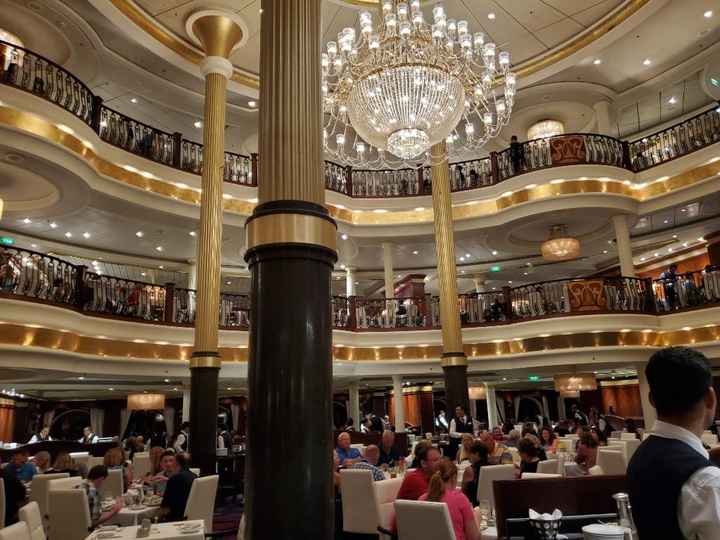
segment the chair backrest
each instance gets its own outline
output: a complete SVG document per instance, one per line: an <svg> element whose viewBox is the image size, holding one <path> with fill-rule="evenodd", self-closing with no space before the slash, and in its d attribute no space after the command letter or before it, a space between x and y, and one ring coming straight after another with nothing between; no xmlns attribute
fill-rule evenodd
<svg viewBox="0 0 720 540"><path fill-rule="evenodd" d="M4 480L0 478L0 527L5 526L6 516L5 485Z"/></svg>
<svg viewBox="0 0 720 540"><path fill-rule="evenodd" d="M73 461L79 465L83 465L86 467L88 467L90 457L88 452L74 452L70 453L70 457L74 460Z"/></svg>
<svg viewBox="0 0 720 540"><path fill-rule="evenodd" d="M0 529L0 540L30 540L27 526L23 520L13 525Z"/></svg>
<svg viewBox="0 0 720 540"><path fill-rule="evenodd" d="M630 440L623 441L626 443L626 459L627 463L629 463L635 452L639 447L642 441L638 439L634 439Z"/></svg>
<svg viewBox="0 0 720 540"><path fill-rule="evenodd" d="M31 488L30 501L37 503L40 514L43 518L43 522L47 527L48 501L48 492L51 480L54 480L62 478L69 478L69 473L51 473L49 474L39 474L34 476L31 483Z"/></svg>
<svg viewBox="0 0 720 540"><path fill-rule="evenodd" d="M377 534L377 528L380 523L380 512L377 497L377 493L373 485L372 473L368 470L358 469L345 469L340 471L342 489L341 490L341 499L343 515L343 530L348 533L371 534Z"/></svg>
<svg viewBox="0 0 720 540"><path fill-rule="evenodd" d="M87 495L84 489L53 489L52 483L63 480L53 480L51 484L51 488L48 494L50 525L50 530L53 538L65 540L83 540L88 536L91 525L91 519L89 511Z"/></svg>
<svg viewBox="0 0 720 540"><path fill-rule="evenodd" d="M701 438L702 442L712 447L718 444L718 436L714 434L711 433L713 432L705 431L701 436Z"/></svg>
<svg viewBox="0 0 720 540"><path fill-rule="evenodd" d="M152 467L150 458L149 453L145 452L143 453L136 453L133 457L133 474L135 478L141 478L151 472L151 467Z"/></svg>
<svg viewBox="0 0 720 540"><path fill-rule="evenodd" d="M525 480L526 479L533 479L556 478L561 478L562 476L556 473L536 473L528 472L522 474L521 479Z"/></svg>
<svg viewBox="0 0 720 540"><path fill-rule="evenodd" d="M189 468L190 472L191 472L197 476L198 477L200 477L201 473L200 468Z"/></svg>
<svg viewBox="0 0 720 540"><path fill-rule="evenodd" d="M64 478L52 479L48 483L48 492L55 490L64 490L77 489L82 486L83 482L82 478L78 477L62 477ZM48 511L49 509L49 502L48 504Z"/></svg>
<svg viewBox="0 0 720 540"><path fill-rule="evenodd" d="M549 460L542 461L538 463L537 471L538 473L553 474L557 474L559 471L559 460L555 459L547 459Z"/></svg>
<svg viewBox="0 0 720 540"><path fill-rule="evenodd" d="M487 500L491 509L495 507L493 483L498 480L510 480L515 479L515 466L511 464L505 465L481 466L478 481L478 501Z"/></svg>
<svg viewBox="0 0 720 540"><path fill-rule="evenodd" d="M20 521L25 522L27 526L30 540L46 540L46 536L43 524L42 516L37 502L31 502L19 509L19 517Z"/></svg>
<svg viewBox="0 0 720 540"><path fill-rule="evenodd" d="M395 504L399 540L456 540L447 504L440 502L397 500Z"/></svg>
<svg viewBox="0 0 720 540"><path fill-rule="evenodd" d="M123 484L123 474L124 472L122 468L108 469L108 476L104 481L100 489L100 493L103 498L112 498L114 499L123 495L124 491Z"/></svg>
<svg viewBox="0 0 720 540"><path fill-rule="evenodd" d="M629 441L625 440L609 440L608 443L607 449L615 451L621 451L625 457L626 462L629 462L628 455L628 445ZM601 449L599 447L598 451Z"/></svg>
<svg viewBox="0 0 720 540"><path fill-rule="evenodd" d="M213 531L213 514L218 483L219 479L219 475L211 475L195 479L192 483L190 493L186 504L185 513L186 520L203 520L205 525L205 531L209 533Z"/></svg>
<svg viewBox="0 0 720 540"><path fill-rule="evenodd" d="M379 524L384 528L389 530L391 527L392 516L394 515L394 503L396 499L403 480L400 476L395 478L373 482L373 486L379 511Z"/></svg>
<svg viewBox="0 0 720 540"><path fill-rule="evenodd" d="M614 450L602 448L598 450L597 464L602 470L604 475L626 475L627 463L624 452L620 450Z"/></svg>
<svg viewBox="0 0 720 540"><path fill-rule="evenodd" d="M636 434L634 433L622 432L620 438L622 440L633 440L637 439Z"/></svg>
<svg viewBox="0 0 720 540"><path fill-rule="evenodd" d="M610 438L619 440L622 436L623 431L612 431L610 435Z"/></svg>
<svg viewBox="0 0 720 540"><path fill-rule="evenodd" d="M104 459L105 458L101 457L90 456L87 461L87 465L88 471L97 465L103 465L104 463Z"/></svg>

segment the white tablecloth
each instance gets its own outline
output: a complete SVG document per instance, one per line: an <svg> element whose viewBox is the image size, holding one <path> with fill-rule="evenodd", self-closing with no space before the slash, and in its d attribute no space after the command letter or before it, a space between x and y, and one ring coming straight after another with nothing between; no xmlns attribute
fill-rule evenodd
<svg viewBox="0 0 720 540"><path fill-rule="evenodd" d="M144 506L138 510L128 506L124 507L108 521L107 525L118 525L122 527L140 524L145 517L151 520L160 512L160 506Z"/></svg>
<svg viewBox="0 0 720 540"><path fill-rule="evenodd" d="M183 534L179 529L178 525L190 523L202 523L201 519L193 521L178 522L153 525L150 535L146 537L150 540L204 540L204 529L202 526L197 533L187 534ZM136 526L117 528L116 534L111 538L107 540L133 540L137 538L136 534L138 529ZM97 535L97 531L86 538L86 540L98 540Z"/></svg>

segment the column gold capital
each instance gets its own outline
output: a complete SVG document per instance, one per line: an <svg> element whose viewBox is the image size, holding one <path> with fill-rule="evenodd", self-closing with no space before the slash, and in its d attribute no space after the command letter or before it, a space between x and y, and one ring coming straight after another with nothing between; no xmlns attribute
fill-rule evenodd
<svg viewBox="0 0 720 540"><path fill-rule="evenodd" d="M444 353L441 358L441 367L468 366L468 361L466 355L463 353Z"/></svg>
<svg viewBox="0 0 720 540"><path fill-rule="evenodd" d="M234 12L215 9L205 9L192 13L185 22L186 33L200 46L208 57L216 56L227 59L235 49L245 43L249 35L246 23Z"/></svg>

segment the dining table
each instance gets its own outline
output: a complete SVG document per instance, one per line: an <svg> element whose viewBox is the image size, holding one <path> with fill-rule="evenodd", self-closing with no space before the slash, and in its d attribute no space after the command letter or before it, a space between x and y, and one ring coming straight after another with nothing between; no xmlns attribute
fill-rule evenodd
<svg viewBox="0 0 720 540"><path fill-rule="evenodd" d="M200 520L173 522L152 525L150 533L146 538L153 540L204 540L204 522ZM135 526L129 526L127 527L102 527L94 531L85 540L133 540L138 538L139 527Z"/></svg>

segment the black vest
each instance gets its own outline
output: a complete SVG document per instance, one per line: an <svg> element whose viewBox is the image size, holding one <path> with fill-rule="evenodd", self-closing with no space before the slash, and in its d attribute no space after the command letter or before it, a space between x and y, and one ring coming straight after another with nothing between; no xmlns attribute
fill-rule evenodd
<svg viewBox="0 0 720 540"><path fill-rule="evenodd" d="M631 459L627 472L628 489L633 516L640 540L686 540L680 529L677 513L679 499L683 485L697 470L713 465L710 461L682 441L656 436L649 436L639 447Z"/></svg>
<svg viewBox="0 0 720 540"><path fill-rule="evenodd" d="M455 428L457 433L466 433L473 434L474 431L472 418L469 416L465 416L467 417L459 418L455 417ZM465 418L468 418L466 423Z"/></svg>

